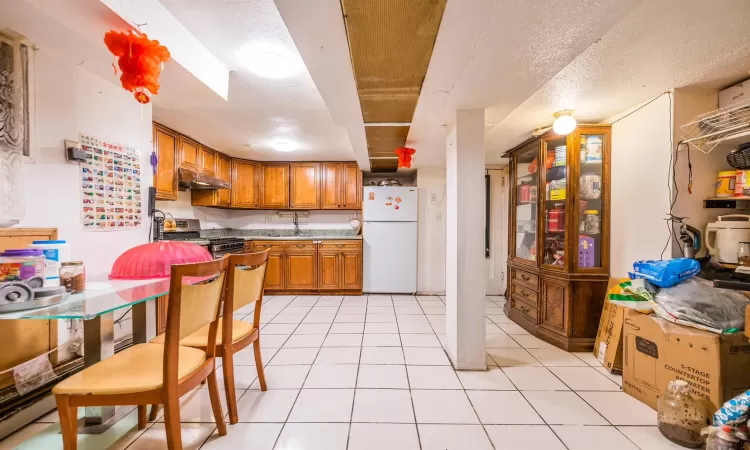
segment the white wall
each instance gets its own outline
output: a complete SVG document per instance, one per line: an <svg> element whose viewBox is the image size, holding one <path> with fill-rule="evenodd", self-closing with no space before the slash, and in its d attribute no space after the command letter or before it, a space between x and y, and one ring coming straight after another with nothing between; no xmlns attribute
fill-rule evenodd
<svg viewBox="0 0 750 450"><path fill-rule="evenodd" d="M719 145L708 154L702 152L694 148L690 148L690 159L692 163L693 180L692 195L687 191L688 179L688 158L687 145L683 144L679 148L675 172L678 191L673 210L673 214L686 218L684 222L699 229L703 233L707 223L715 221L718 215L733 214L733 213L746 214L748 211L736 211L732 209L704 209L702 200L709 197L715 197L717 173L721 170L734 170L728 163L726 159L727 153L733 147ZM692 88L679 88L674 90L674 137L675 147L683 138L683 132L680 127L693 119L697 115L718 109L718 91ZM682 257L681 246L673 245L672 257ZM702 243L703 250L699 256L706 253L705 243ZM675 231L679 236L679 225L675 227Z"/></svg>
<svg viewBox="0 0 750 450"><path fill-rule="evenodd" d="M634 261L646 259L658 259L669 237L669 232L664 219L669 210L668 176L672 130L670 95L663 95L652 103L614 123L612 127L611 196L610 274L615 277L626 277ZM668 248L665 253L666 258L670 257L672 249Z"/></svg>
<svg viewBox="0 0 750 450"><path fill-rule="evenodd" d="M507 287L507 264L508 250L507 246L508 240L508 211L509 207L508 200L508 167L501 169L492 169L488 171L491 183L490 200L490 258L485 259L485 283L487 295L504 295Z"/></svg>
<svg viewBox="0 0 750 450"><path fill-rule="evenodd" d="M445 191L446 187L446 170L442 168L422 168L417 171L417 183L419 199L418 234L418 292L428 294L445 293L446 211Z"/></svg>
<svg viewBox="0 0 750 450"><path fill-rule="evenodd" d="M157 201L157 208L166 213L170 213L175 218L197 219L201 221L202 229L228 228L243 229L288 229L293 228L292 216L278 217L278 211L272 210L235 210L201 207L192 207L191 202L191 195L189 191L179 192L178 201ZM361 218L361 211L308 211L308 217L300 217L300 229L351 229L348 222L355 217Z"/></svg>
<svg viewBox="0 0 750 450"><path fill-rule="evenodd" d="M81 196L79 164L65 162L63 139L77 140L80 132L134 147L141 151L141 164L144 174L141 185L142 193L147 193L152 181L149 175L152 134L151 105L142 106L135 101L132 94L110 82L79 68L74 62L50 53L43 48L36 52L35 75L36 102L32 110L35 122L32 156L35 164L24 164L26 216L16 227L50 227L59 229L59 238L67 240L71 246L73 259L85 261L89 277L104 276L108 274L115 259L127 249L147 242L148 230L147 202L144 201L143 216L141 228L125 231L103 232L84 231L81 218Z"/></svg>

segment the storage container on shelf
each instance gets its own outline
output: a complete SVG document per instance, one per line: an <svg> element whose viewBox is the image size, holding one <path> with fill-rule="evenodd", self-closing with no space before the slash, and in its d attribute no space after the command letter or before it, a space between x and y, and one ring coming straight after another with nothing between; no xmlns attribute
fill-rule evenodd
<svg viewBox="0 0 750 450"><path fill-rule="evenodd" d="M45 261L45 285L60 285L59 275L61 263L71 260L71 249L69 244L64 240L36 240L28 247L42 250Z"/></svg>
<svg viewBox="0 0 750 450"><path fill-rule="evenodd" d="M45 267L44 258L40 249L10 249L0 253L0 282L14 282L23 281L32 285L32 287L40 287L44 285L44 269Z"/></svg>

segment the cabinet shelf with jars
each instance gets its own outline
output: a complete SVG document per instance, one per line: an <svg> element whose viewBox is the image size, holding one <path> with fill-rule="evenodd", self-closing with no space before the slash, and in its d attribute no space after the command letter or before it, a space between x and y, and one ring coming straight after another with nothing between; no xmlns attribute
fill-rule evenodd
<svg viewBox="0 0 750 450"><path fill-rule="evenodd" d="M510 161L511 205L509 230L508 285L506 311L510 319L541 339L569 351L592 350L609 275L610 156L611 143L609 126L580 126L568 136L557 135L551 131L524 143L506 153Z"/></svg>

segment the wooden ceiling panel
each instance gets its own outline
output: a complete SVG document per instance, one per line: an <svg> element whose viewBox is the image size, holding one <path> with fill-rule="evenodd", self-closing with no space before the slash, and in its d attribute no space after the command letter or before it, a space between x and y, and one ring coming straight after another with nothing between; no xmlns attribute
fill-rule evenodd
<svg viewBox="0 0 750 450"><path fill-rule="evenodd" d="M414 114L447 0L341 0L348 38L352 64L365 123L411 123ZM369 156L392 156L395 149L405 144L408 127L387 127L395 130L370 131L373 127L366 127ZM395 171L397 164L396 160L371 160L372 172Z"/></svg>
<svg viewBox="0 0 750 450"><path fill-rule="evenodd" d="M371 171L374 173L392 173L397 172L397 166L398 164L397 159L389 159L385 160L379 159L370 159Z"/></svg>

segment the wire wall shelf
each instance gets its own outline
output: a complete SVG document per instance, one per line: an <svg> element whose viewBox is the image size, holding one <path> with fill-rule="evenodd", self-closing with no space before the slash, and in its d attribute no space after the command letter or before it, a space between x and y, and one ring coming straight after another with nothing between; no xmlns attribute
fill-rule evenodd
<svg viewBox="0 0 750 450"><path fill-rule="evenodd" d="M681 127L683 142L688 144L706 154L710 153L716 146L723 143L737 145L750 141L750 99L736 104L698 115L689 122Z"/></svg>

